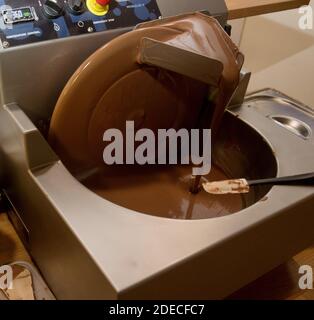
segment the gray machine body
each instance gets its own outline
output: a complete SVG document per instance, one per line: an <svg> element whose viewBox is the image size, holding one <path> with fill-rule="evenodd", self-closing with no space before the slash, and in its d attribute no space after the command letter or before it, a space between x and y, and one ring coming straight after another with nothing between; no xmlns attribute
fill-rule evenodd
<svg viewBox="0 0 314 320"><path fill-rule="evenodd" d="M276 187L271 189L266 199L236 214L221 218L194 221L172 220L149 216L120 207L101 198L87 189L76 180L63 165L38 129L40 120L48 122L58 97L66 82L83 60L98 48L128 29L110 31L0 50L1 101L0 114L0 144L2 167L2 185L11 204L11 217L29 251L55 296L60 299L123 299L148 298L223 298L281 263L314 241L313 225L314 187ZM274 91L269 90L250 97L248 101L231 109L226 115L241 127L245 126L255 131L274 150L277 175L284 175L314 171L313 151L314 141L312 133L305 139L268 117L288 101L292 107L280 111L307 124L310 131L314 130L313 114L301 105ZM212 13L224 14L225 5L223 1L176 1L178 11L173 11L174 6L165 0L158 0L162 14L169 15L183 12L207 9ZM268 101L267 108L258 100Z"/></svg>

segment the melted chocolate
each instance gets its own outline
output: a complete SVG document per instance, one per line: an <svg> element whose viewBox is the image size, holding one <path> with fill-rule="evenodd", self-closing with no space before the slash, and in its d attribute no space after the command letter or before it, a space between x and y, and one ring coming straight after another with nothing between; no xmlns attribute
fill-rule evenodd
<svg viewBox="0 0 314 320"><path fill-rule="evenodd" d="M189 193L189 187L192 177L191 175L192 167L188 166L179 166L158 167L154 166L150 167L116 167L105 169L92 173L87 177L81 181L85 186L102 197L120 206L136 211L160 217L176 219L204 219L225 216L240 211L245 206L241 195L210 195L203 190L196 195ZM214 167L208 176L202 178L207 181L225 180L229 178L217 167Z"/></svg>

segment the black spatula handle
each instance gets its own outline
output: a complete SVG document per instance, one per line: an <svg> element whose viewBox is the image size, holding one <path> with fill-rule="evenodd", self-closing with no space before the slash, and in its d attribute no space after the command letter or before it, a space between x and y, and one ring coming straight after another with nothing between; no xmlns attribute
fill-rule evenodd
<svg viewBox="0 0 314 320"><path fill-rule="evenodd" d="M248 182L250 186L259 185L304 185L308 186L309 185L313 185L314 187L314 172L311 173L298 175L285 177L256 180L248 181Z"/></svg>

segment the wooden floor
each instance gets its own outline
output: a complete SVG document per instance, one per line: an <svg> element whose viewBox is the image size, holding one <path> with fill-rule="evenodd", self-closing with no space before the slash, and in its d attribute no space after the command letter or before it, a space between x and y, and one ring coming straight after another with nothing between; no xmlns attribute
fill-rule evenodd
<svg viewBox="0 0 314 320"><path fill-rule="evenodd" d="M307 5L309 2L309 0L225 0L228 9L229 15L229 19L236 19L264 14L274 12L292 9L297 8L303 5Z"/></svg>
<svg viewBox="0 0 314 320"><path fill-rule="evenodd" d="M314 246L304 251L299 254L285 264L274 270L253 283L242 289L230 297L228 299L257 299L304 300L314 300L314 290L308 291L301 291L298 286L299 276L298 271L300 265L311 265L314 269ZM24 247L12 226L6 214L2 213L0 216L0 265L6 264L18 260L22 260L30 262L31 260Z"/></svg>
<svg viewBox="0 0 314 320"><path fill-rule="evenodd" d="M10 221L5 213L0 213L0 265L8 264L8 263L16 261L21 261L19 260L30 262L31 258L26 251L21 241L17 235Z"/></svg>
<svg viewBox="0 0 314 320"><path fill-rule="evenodd" d="M298 274L300 265L311 265L314 271L314 246L302 252L286 263L244 288L239 291L230 297L228 299L234 299L267 300L314 300L314 290L305 291L300 289L298 284L301 275Z"/></svg>

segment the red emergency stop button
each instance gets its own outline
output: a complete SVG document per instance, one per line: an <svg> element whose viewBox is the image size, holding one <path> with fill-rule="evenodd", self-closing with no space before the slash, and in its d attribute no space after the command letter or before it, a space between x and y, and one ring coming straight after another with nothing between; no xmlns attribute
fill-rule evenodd
<svg viewBox="0 0 314 320"><path fill-rule="evenodd" d="M96 0L97 3L102 6L105 6L109 4L111 0Z"/></svg>
<svg viewBox="0 0 314 320"><path fill-rule="evenodd" d="M105 16L109 11L109 6L110 0L86 0L86 5L89 11L95 15L98 16Z"/></svg>

